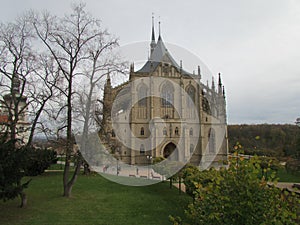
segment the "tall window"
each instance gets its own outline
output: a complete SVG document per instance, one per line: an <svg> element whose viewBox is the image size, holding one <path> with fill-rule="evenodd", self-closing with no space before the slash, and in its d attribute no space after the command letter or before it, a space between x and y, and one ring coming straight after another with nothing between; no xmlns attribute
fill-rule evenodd
<svg viewBox="0 0 300 225"><path fill-rule="evenodd" d="M141 106L147 106L147 91L148 89L146 85L144 84L143 84L139 87L138 92L138 100L139 98L138 105Z"/></svg>
<svg viewBox="0 0 300 225"><path fill-rule="evenodd" d="M164 107L172 107L174 102L174 89L173 85L169 82L166 82L162 87L161 92L161 105Z"/></svg>
<svg viewBox="0 0 300 225"><path fill-rule="evenodd" d="M112 130L111 135L113 137L115 137L116 136L114 130Z"/></svg>
<svg viewBox="0 0 300 225"><path fill-rule="evenodd" d="M144 128L142 127L140 131L140 135L144 135Z"/></svg>
<svg viewBox="0 0 300 225"><path fill-rule="evenodd" d="M145 149L143 144L141 144L140 149L140 154L143 155L145 154Z"/></svg>
<svg viewBox="0 0 300 225"><path fill-rule="evenodd" d="M215 133L214 129L211 128L209 132L209 137L208 135L209 141L209 153L215 153L216 149L216 146Z"/></svg>
<svg viewBox="0 0 300 225"><path fill-rule="evenodd" d="M189 85L186 90L187 94L188 94L187 99L187 106L189 107L193 107L193 106L195 102L195 88L191 85Z"/></svg>
<svg viewBox="0 0 300 225"><path fill-rule="evenodd" d="M163 135L166 136L167 136L167 129L165 127L163 130Z"/></svg>
<svg viewBox="0 0 300 225"><path fill-rule="evenodd" d="M193 136L193 128L190 128L189 132L189 136Z"/></svg>
<svg viewBox="0 0 300 225"><path fill-rule="evenodd" d="M177 126L175 129L175 135L179 135L179 130Z"/></svg>

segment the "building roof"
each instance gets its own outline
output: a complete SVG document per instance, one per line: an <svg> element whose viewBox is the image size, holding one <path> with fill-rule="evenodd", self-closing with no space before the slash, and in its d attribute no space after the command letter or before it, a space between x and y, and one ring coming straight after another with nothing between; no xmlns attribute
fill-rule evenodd
<svg viewBox="0 0 300 225"><path fill-rule="evenodd" d="M141 69L136 72L141 73L149 73L155 71L159 64L162 63L166 63L170 64L179 70L181 70L183 74L191 75L190 74L190 73L186 71L183 70L178 64L172 56L166 47L162 39L161 35L160 34L157 42L154 48L151 52L150 56L148 60Z"/></svg>

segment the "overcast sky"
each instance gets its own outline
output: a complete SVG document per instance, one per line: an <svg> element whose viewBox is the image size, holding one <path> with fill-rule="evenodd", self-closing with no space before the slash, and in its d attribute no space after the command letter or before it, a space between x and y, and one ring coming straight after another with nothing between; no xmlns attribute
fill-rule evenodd
<svg viewBox="0 0 300 225"><path fill-rule="evenodd" d="M221 72L226 91L227 99L228 122L231 124L240 123L294 123L295 119L300 116L300 1L296 0L192 0L185 1L181 0L126 0L86 0L87 8L94 16L102 20L103 26L120 39L120 44L124 45L142 41L149 41L150 37L152 12L154 13L156 24L160 16L162 37L164 41L181 47L196 55L201 61L205 63L215 77ZM39 10L46 9L53 13L60 15L70 11L70 0L0 0L1 6L0 20L6 22L14 19L27 9L34 9ZM156 35L159 29L156 25ZM147 51L144 56L147 58ZM186 64L183 58L183 65ZM182 59L174 58L178 61Z"/></svg>

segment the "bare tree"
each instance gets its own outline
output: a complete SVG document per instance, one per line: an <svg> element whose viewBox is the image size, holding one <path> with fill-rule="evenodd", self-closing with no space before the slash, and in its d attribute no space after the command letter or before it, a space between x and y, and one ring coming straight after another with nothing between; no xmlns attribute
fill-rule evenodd
<svg viewBox="0 0 300 225"><path fill-rule="evenodd" d="M72 5L72 13L61 18L54 17L46 13L40 17L36 17L34 25L37 34L39 38L55 59L57 65L65 82L64 86L57 86L61 93L65 98L66 104L61 105L60 112L64 112L66 108L66 122L60 129L66 128L66 135L67 141L65 166L63 176L63 183L64 191L63 196L70 197L73 185L76 181L81 165L81 158L77 156L77 162L75 171L70 179L70 163L72 155L74 143L73 133L74 119L74 107L76 95L76 79L82 79L82 75L91 78L88 83L91 87L87 96L88 99L92 99L94 88L101 77L95 78L96 74L102 69L106 69L115 65L107 61L107 64L99 64L103 52L110 50L117 45L117 40L113 38L107 39L108 35L107 31L102 29L100 25L100 21L94 18L86 12L84 4ZM89 118L92 101L87 101L85 118ZM87 125L90 120L86 120Z"/></svg>
<svg viewBox="0 0 300 225"><path fill-rule="evenodd" d="M33 48L34 38L32 31L31 21L28 16L24 15L13 22L0 25L0 87L1 97L0 101L2 114L5 118L2 117L2 131L9 134L8 140L20 140L22 145L31 145L35 130L45 106L48 100L53 96L53 92L56 81L56 74L52 67L49 66L50 58L40 54ZM21 201L21 206L26 206L26 195L23 190L23 185L19 182ZM20 147L15 144L15 148ZM12 148L12 155L14 150Z"/></svg>
<svg viewBox="0 0 300 225"><path fill-rule="evenodd" d="M33 52L31 45L32 35L28 28L28 24L26 19L19 19L16 23L1 24L0 29L0 74L2 75L1 80L1 97L2 95L1 103L2 109L7 116L8 116L6 126L10 135L10 139L15 140L17 137L17 124L23 118L29 104L25 96L27 80L34 70L35 62L35 55Z"/></svg>
<svg viewBox="0 0 300 225"><path fill-rule="evenodd" d="M118 45L116 40L110 36L106 31L100 36L99 35L98 40L89 45L89 56L86 61L83 71L83 77L86 82L77 86L79 87L77 92L79 97L76 109L78 115L82 123L82 129L79 136L80 146L80 150L85 159L92 157L93 158L89 144L90 140L90 134L93 134L99 130L99 111L100 106L98 97L100 92L103 88L104 81L106 77L112 74L126 74L127 63L122 61L117 54L113 54L112 50ZM88 169L87 165L86 163L84 169Z"/></svg>
<svg viewBox="0 0 300 225"><path fill-rule="evenodd" d="M58 93L56 86L58 85L60 76L59 75L59 69L57 68L53 58L49 55L44 54L40 54L36 59L37 64L38 63L39 67L34 71L33 76L29 77L32 79L28 83L28 97L32 99L30 106L31 110L29 111L29 115L32 119L28 138L27 145L28 146L32 145L33 138L38 124L40 129L44 134L43 127L48 124L44 124L40 119L41 115L48 110L49 106L51 106L50 102L57 97ZM52 129L51 127L47 127L48 129Z"/></svg>

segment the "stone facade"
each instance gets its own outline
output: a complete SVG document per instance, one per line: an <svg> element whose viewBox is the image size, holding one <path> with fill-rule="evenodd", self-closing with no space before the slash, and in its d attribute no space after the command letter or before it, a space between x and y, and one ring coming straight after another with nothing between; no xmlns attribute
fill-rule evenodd
<svg viewBox="0 0 300 225"><path fill-rule="evenodd" d="M130 67L130 76L128 81L116 87L112 87L109 75L105 85L103 103L103 121L101 135L103 141L108 149L117 157L124 162L133 165L146 165L156 158L171 158L176 161L187 162L205 167L215 164L227 159L228 150L227 137L226 104L224 89L220 73L217 88L213 81L211 87L202 83L200 66L197 74L191 74L187 72L176 62L168 51L160 34L156 43L153 28L152 29L152 38L150 46L151 52L149 59L141 69L135 71L133 63Z"/></svg>

